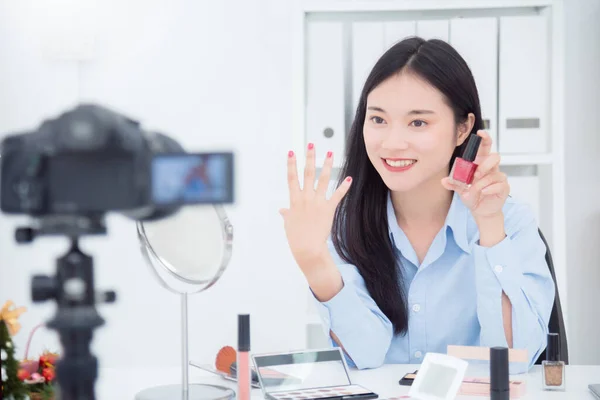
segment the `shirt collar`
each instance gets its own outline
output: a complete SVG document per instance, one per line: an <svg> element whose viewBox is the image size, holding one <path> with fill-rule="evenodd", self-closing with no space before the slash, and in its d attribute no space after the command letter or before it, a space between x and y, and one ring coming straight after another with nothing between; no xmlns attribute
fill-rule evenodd
<svg viewBox="0 0 600 400"><path fill-rule="evenodd" d="M446 230L450 228L452 232L455 243L465 252L469 254L471 253L471 249L469 243L467 227L469 216L469 210L463 203L458 194L454 193L444 227ZM391 198L391 192L388 192L387 208L388 226L389 233L393 241L395 231L399 230Z"/></svg>

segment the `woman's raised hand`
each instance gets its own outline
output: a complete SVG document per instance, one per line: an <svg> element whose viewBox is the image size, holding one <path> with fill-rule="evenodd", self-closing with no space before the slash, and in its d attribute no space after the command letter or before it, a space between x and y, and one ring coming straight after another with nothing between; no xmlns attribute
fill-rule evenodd
<svg viewBox="0 0 600 400"><path fill-rule="evenodd" d="M314 268L319 268L320 261L328 254L327 241L330 234L336 208L349 189L352 181L350 177L346 178L328 200L326 196L331 174L333 159L333 152L328 152L315 189L315 149L312 143L308 145L304 175L304 183L301 189L298 177L296 156L291 150L288 155L287 172L290 200L289 208L279 210L284 220L284 226L289 246L296 262L306 276L311 275Z"/></svg>

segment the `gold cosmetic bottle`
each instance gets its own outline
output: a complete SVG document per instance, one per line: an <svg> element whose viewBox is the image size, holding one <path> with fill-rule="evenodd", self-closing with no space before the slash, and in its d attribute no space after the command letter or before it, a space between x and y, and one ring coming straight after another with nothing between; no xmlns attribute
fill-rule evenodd
<svg viewBox="0 0 600 400"><path fill-rule="evenodd" d="M560 343L558 334L554 333L549 333L547 339L546 360L542 361L542 376L543 380L542 385L543 390L552 391L565 391L565 362L560 360Z"/></svg>

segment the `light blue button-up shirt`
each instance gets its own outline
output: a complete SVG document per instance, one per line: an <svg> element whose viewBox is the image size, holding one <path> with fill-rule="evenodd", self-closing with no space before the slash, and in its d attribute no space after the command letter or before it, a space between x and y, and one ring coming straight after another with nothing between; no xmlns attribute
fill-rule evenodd
<svg viewBox="0 0 600 400"><path fill-rule="evenodd" d="M479 233L473 216L455 193L444 226L434 239L421 265L411 244L397 222L391 200L388 195L388 213L389 233L397 251L398 266L402 271L409 315L407 334L394 335L392 324L370 296L356 267L342 261L330 242L330 248L344 281L343 289L328 302L316 302L328 338L330 330L338 337L348 356L348 363L360 369L377 367L385 363L420 364L427 352L446 353L448 345L486 346L508 346L504 330L501 299L503 290L512 303L512 322L513 348L528 350L529 365L510 363L511 373L525 372L532 366L545 348L549 321L555 294L555 286L545 259L546 248L538 232L538 226L531 208L509 197L504 207L506 239L490 248L479 246ZM338 345L331 340L332 347Z"/></svg>

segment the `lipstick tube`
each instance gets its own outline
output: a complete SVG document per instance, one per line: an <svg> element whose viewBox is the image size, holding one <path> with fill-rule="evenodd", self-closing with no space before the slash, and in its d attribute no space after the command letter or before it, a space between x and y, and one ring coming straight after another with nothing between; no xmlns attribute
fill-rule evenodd
<svg viewBox="0 0 600 400"><path fill-rule="evenodd" d="M490 352L490 400L510 400L509 368L508 348L504 347L491 347Z"/></svg>
<svg viewBox="0 0 600 400"><path fill-rule="evenodd" d="M250 400L251 383L250 350L250 316L247 314L240 314L238 317L238 341L237 362L238 400Z"/></svg>

